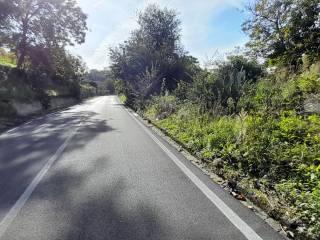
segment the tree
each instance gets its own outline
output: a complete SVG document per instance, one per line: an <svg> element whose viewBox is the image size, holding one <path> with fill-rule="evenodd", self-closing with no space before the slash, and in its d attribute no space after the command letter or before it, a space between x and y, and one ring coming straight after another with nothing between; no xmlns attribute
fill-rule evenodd
<svg viewBox="0 0 320 240"><path fill-rule="evenodd" d="M167 9L168 8L161 9L155 5L150 5L142 12L140 12L138 22L140 29L135 32L136 36L139 40L143 40L152 49L157 51L162 50L169 54L173 53L179 49L180 31L180 26L181 22L177 17L176 11Z"/></svg>
<svg viewBox="0 0 320 240"><path fill-rule="evenodd" d="M122 44L110 51L110 57L112 62L111 66L111 70L116 79L121 79L124 83L121 85L135 92L129 96L135 96L141 104L153 94L159 94L164 83L166 90L171 91L175 89L180 80L191 81L191 74L194 69L188 68L191 62L193 63L194 59L186 55L180 44L180 22L175 11L165 8L161 9L155 5L149 5L144 11L140 12L138 19L139 28L133 32L130 38Z"/></svg>
<svg viewBox="0 0 320 240"><path fill-rule="evenodd" d="M11 1L1 0L0 1L0 29L6 28L6 23L8 19L8 17L12 10L13 6Z"/></svg>
<svg viewBox="0 0 320 240"><path fill-rule="evenodd" d="M305 54L313 58L319 57L320 49L320 7L319 0L256 0L247 8L251 14L251 18L243 24L243 30L248 33L251 38L248 45L257 56L279 61L286 65L291 65L295 66L299 65L301 58Z"/></svg>
<svg viewBox="0 0 320 240"><path fill-rule="evenodd" d="M87 67L83 61L81 57L72 55L64 50L60 50L55 53L55 57L56 67L55 76L52 77L61 85L67 86L72 96L78 98L80 97L80 83L85 80L85 75L87 71Z"/></svg>
<svg viewBox="0 0 320 240"><path fill-rule="evenodd" d="M4 0L0 0L0 43L0 47L2 47L5 41L5 35L4 37L1 33L2 32L8 29L8 22L10 13L12 13L13 7L12 2L10 1Z"/></svg>
<svg viewBox="0 0 320 240"><path fill-rule="evenodd" d="M18 59L17 68L23 68L26 63L26 58L32 58L32 54L34 50L42 49L49 58L53 53L54 49L63 49L66 45L80 44L84 42L87 29L86 22L86 16L78 6L74 0L2 0L0 5L11 6L11 11L7 11L8 15L6 19L7 28L3 28L3 23L1 23L0 33L1 39L5 39L5 44L9 47L16 53Z"/></svg>

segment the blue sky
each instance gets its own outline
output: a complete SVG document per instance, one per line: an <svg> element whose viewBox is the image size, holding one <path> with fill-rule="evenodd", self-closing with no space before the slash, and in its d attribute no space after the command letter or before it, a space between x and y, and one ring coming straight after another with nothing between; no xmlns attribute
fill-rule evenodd
<svg viewBox="0 0 320 240"><path fill-rule="evenodd" d="M203 64L213 58L222 57L224 53L232 51L235 47L244 45L248 38L241 30L241 25L245 18L245 14L238 9L243 9L243 0L159 0L155 1L143 0L77 0L84 12L88 14L88 23L89 31L86 39L86 43L72 48L72 52L81 56L87 64L89 68L103 69L109 65L108 52L109 48L117 45L125 40L129 37L131 31L136 28L137 13L151 3L155 3L162 7L172 8L176 10L182 23L182 43L187 51L198 59Z"/></svg>

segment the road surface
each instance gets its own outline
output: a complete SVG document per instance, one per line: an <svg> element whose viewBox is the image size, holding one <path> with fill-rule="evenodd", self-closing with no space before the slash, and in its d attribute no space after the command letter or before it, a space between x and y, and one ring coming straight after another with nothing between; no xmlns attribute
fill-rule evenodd
<svg viewBox="0 0 320 240"><path fill-rule="evenodd" d="M180 154L144 126L120 104L118 98L114 96L93 98L66 110L41 117L1 135L0 144L0 240L65 240L91 239L100 240L126 239L149 240L153 239L170 240L182 239L243 240L277 240L283 238L261 219L215 184L198 169L191 164Z"/></svg>

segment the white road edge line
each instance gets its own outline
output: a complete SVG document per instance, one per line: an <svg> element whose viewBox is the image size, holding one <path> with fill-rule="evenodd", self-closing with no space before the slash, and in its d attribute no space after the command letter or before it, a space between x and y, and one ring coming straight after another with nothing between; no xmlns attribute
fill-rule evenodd
<svg viewBox="0 0 320 240"><path fill-rule="evenodd" d="M142 128L151 138L154 142L158 144L159 146L171 159L182 171L203 193L229 220L235 227L239 229L242 234L249 240L264 240L246 223L229 207L213 192L187 167L162 143L161 143L159 139L155 137L153 133L143 124L129 111L125 108L124 108L129 114Z"/></svg>
<svg viewBox="0 0 320 240"><path fill-rule="evenodd" d="M32 119L34 120L31 120L23 124L23 125L27 125L31 123L35 120L37 119Z"/></svg>
<svg viewBox="0 0 320 240"><path fill-rule="evenodd" d="M40 171L28 186L21 196L19 198L0 223L0 239L2 238L8 228L14 220L33 192L42 179L51 167L55 161L59 158L67 146L70 141L74 136L77 132L80 126L78 126L67 138L54 154L46 163Z"/></svg>
<svg viewBox="0 0 320 240"><path fill-rule="evenodd" d="M12 129L7 131L7 133L10 133L16 130L18 127L16 127Z"/></svg>

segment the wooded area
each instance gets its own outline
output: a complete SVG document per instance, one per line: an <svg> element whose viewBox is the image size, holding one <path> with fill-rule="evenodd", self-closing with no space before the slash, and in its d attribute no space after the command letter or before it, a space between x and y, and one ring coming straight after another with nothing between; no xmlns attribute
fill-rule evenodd
<svg viewBox="0 0 320 240"><path fill-rule="evenodd" d="M16 113L12 106L13 102L29 103L36 101L40 101L44 110L50 108L50 99L58 97L80 99L97 94L97 84L87 78L88 74L88 70L83 60L78 56L72 54L67 50L71 46L84 43L87 32L87 16L78 5L76 1L70 0L0 0L0 105L2 110L0 114L0 118L11 119L15 117Z"/></svg>

